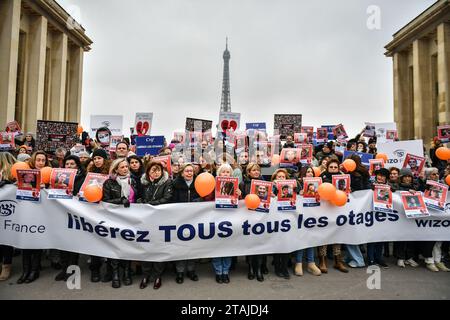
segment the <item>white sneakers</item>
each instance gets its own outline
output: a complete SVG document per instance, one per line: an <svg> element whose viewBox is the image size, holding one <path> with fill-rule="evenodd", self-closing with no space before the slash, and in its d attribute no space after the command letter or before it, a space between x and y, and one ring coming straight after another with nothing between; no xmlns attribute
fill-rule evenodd
<svg viewBox="0 0 450 320"><path fill-rule="evenodd" d="M439 271L448 272L450 272L450 269L446 267L444 263L440 262L438 263L435 264L435 265Z"/></svg>
<svg viewBox="0 0 450 320"><path fill-rule="evenodd" d="M430 264L426 264L427 269L433 272L439 272L439 270L435 264L436 263L428 263Z"/></svg>
<svg viewBox="0 0 450 320"><path fill-rule="evenodd" d="M413 259L411 258L405 261L406 266L407 265L411 265L410 266L415 268L419 266L419 264Z"/></svg>
<svg viewBox="0 0 450 320"><path fill-rule="evenodd" d="M402 259L398 259L397 264L398 267L404 268L406 267L405 265L405 261Z"/></svg>

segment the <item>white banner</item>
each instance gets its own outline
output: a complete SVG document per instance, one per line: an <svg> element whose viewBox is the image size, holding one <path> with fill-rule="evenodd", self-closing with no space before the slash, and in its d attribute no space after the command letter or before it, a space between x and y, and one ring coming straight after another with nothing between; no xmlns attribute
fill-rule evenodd
<svg viewBox="0 0 450 320"><path fill-rule="evenodd" d="M385 153L388 158L388 162L384 165L388 169L394 167L401 169L407 154L410 154L419 156L423 155L423 140L410 140L408 141L404 141L381 143L377 143L377 147L378 153Z"/></svg>
<svg viewBox="0 0 450 320"><path fill-rule="evenodd" d="M110 130L112 135L115 136L122 135L123 119L123 115L91 115L90 120L90 124L91 132L89 136L94 137L97 130L102 127L106 127Z"/></svg>
<svg viewBox="0 0 450 320"><path fill-rule="evenodd" d="M15 200L16 186L5 186L0 191L0 243L20 248L35 249L55 249L113 258L143 261L166 261L213 257L249 255L292 252L300 249L333 243L356 244L385 241L450 240L450 214L431 210L432 217L417 220L406 219L399 194L394 194L394 213L372 212L372 190L352 193L348 204L340 209L322 201L320 207L303 208L301 196L297 202L297 211L277 211L277 201L272 201L269 213L250 211L245 208L243 201L239 203L240 209L215 209L215 202L171 204L154 207L141 204L132 204L130 208L105 203L95 204L81 202L75 198L71 200L47 200L47 190L41 191L41 203Z"/></svg>

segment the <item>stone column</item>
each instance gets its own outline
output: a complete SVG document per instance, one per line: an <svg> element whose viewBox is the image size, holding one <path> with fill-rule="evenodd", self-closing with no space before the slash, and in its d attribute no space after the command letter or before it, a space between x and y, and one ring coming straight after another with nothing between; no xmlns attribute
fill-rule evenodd
<svg viewBox="0 0 450 320"><path fill-rule="evenodd" d="M450 74L450 25L446 23L443 23L438 26L437 31L437 38L438 54L437 58L438 70L438 109L438 114L439 124L448 124L450 121L450 84L449 80Z"/></svg>
<svg viewBox="0 0 450 320"><path fill-rule="evenodd" d="M69 93L69 106L67 111L68 113L66 119L71 122L77 122L79 123L81 115L81 101L83 69L83 62L84 52L83 48L79 47L72 47L70 55L70 78L69 82L70 86Z"/></svg>
<svg viewBox="0 0 450 320"><path fill-rule="evenodd" d="M66 80L68 45L68 38L66 34L60 33L53 37L52 57L51 84L50 111L51 119L55 121L64 121L65 100L66 88Z"/></svg>
<svg viewBox="0 0 450 320"><path fill-rule="evenodd" d="M28 60L27 93L25 113L24 115L25 121L24 126L26 131L36 132L36 121L42 119L43 111L44 86L47 34L47 19L41 16L32 17L30 28L28 46Z"/></svg>
<svg viewBox="0 0 450 320"><path fill-rule="evenodd" d="M413 41L413 66L414 70L413 74L414 80L414 131L416 139L423 139L425 145L428 145L436 132L436 125L432 119L432 91L431 68L431 58L429 52L429 45L427 40L421 39Z"/></svg>
<svg viewBox="0 0 450 320"><path fill-rule="evenodd" d="M398 52L393 55L394 81L394 121L396 121L399 138L402 140L412 139L414 136L414 128L413 107L410 100L410 85L408 59L408 52Z"/></svg>
<svg viewBox="0 0 450 320"><path fill-rule="evenodd" d="M20 26L20 22L21 0L2 0L0 3L0 130L3 130L7 121L15 120L15 108L17 69Z"/></svg>

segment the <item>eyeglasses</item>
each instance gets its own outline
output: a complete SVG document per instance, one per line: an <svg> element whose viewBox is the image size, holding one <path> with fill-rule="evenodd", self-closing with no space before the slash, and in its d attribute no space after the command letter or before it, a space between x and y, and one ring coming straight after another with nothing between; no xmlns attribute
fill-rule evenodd
<svg viewBox="0 0 450 320"><path fill-rule="evenodd" d="M340 167L334 166L330 166L329 169L337 169Z"/></svg>

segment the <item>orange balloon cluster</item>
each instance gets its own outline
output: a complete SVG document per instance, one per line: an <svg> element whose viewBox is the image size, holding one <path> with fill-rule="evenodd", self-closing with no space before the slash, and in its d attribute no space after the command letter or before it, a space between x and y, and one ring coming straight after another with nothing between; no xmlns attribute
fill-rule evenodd
<svg viewBox="0 0 450 320"><path fill-rule="evenodd" d="M386 154L382 153L378 153L376 156L376 159L383 159L385 164L386 163L388 162L388 156Z"/></svg>
<svg viewBox="0 0 450 320"><path fill-rule="evenodd" d="M89 202L93 203L98 202L102 200L103 194L102 187L98 185L88 185L84 190L83 197Z"/></svg>
<svg viewBox="0 0 450 320"><path fill-rule="evenodd" d="M329 183L323 183L319 186L318 191L321 199L326 200L335 205L340 207L345 206L348 200L348 196L347 195L344 191L338 190L336 188L333 184Z"/></svg>
<svg viewBox="0 0 450 320"><path fill-rule="evenodd" d="M435 153L436 153L436 155L440 160L444 160L445 161L450 160L450 149L445 147L441 147L437 149Z"/></svg>
<svg viewBox="0 0 450 320"><path fill-rule="evenodd" d="M29 170L30 168L28 164L29 163L23 162L18 162L14 164L13 165L11 168L11 174L16 180L17 178L17 170Z"/></svg>
<svg viewBox="0 0 450 320"><path fill-rule="evenodd" d="M261 201L259 197L255 194L248 194L245 198L245 203L248 209L253 210L254 210L259 207Z"/></svg>
<svg viewBox="0 0 450 320"><path fill-rule="evenodd" d="M51 177L52 169L51 167L45 167L43 168L42 168L40 172L41 172L41 182L45 184L51 183L50 182Z"/></svg>
<svg viewBox="0 0 450 320"><path fill-rule="evenodd" d="M215 180L214 176L209 173L205 173L207 172L201 174L196 178L195 183L195 188L200 197L204 197L210 194L214 191L216 183Z"/></svg>
<svg viewBox="0 0 450 320"><path fill-rule="evenodd" d="M350 159L346 159L342 164L342 165L345 169L347 172L351 172L355 171L356 167L356 162L354 160Z"/></svg>

